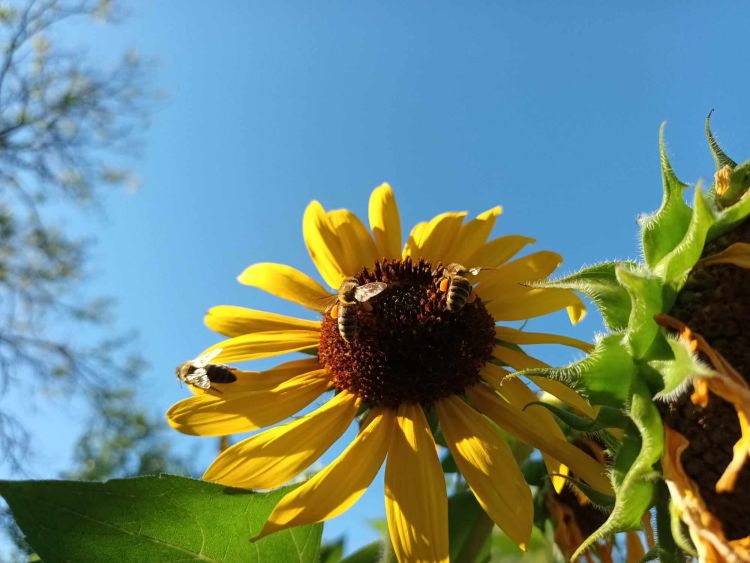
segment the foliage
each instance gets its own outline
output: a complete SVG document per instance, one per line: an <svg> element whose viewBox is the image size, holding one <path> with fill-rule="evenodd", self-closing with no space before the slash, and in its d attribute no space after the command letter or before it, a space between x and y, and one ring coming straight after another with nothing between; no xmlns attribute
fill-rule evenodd
<svg viewBox="0 0 750 563"><path fill-rule="evenodd" d="M89 269L89 245L81 213L100 209L104 186L133 182L124 166L146 117L150 96L141 86L145 67L134 54L128 54L106 71L88 64L83 50L69 48L70 41L59 36L68 20L89 18L110 22L120 15L112 2L87 0L29 0L0 5L0 253L0 398L7 397L10 389L26 399L50 390L98 397L98 393L112 387L140 368L135 359L126 357L127 335L95 336L86 327L101 327L110 321L110 301L102 298L87 298L80 292ZM22 420L13 418L4 407L0 422L0 462L17 468L29 441Z"/></svg>
<svg viewBox="0 0 750 563"><path fill-rule="evenodd" d="M256 493L173 476L164 475L159 477L144 477L96 483L65 481L0 481L0 493L7 501L18 524L43 560L89 562L122 560L126 553L129 561L173 561L178 560L225 561L268 561L315 562L318 558L322 525L303 526L280 532L256 542L248 540L260 531L275 504L289 490L288 486L269 493Z"/></svg>

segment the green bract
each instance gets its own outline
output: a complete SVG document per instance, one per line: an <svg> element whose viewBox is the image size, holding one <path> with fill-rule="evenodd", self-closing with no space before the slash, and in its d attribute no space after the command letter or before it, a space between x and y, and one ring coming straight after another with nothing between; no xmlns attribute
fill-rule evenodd
<svg viewBox="0 0 750 563"><path fill-rule="evenodd" d="M624 414L625 423L618 425L624 432L616 447L611 478L616 494L616 503L607 521L583 543L573 559L604 535L640 527L643 514L654 505L663 512L663 503L655 503L655 494L661 478L659 463L663 450L663 425L654 401L679 393L695 376L708 377L713 372L697 359L694 351L671 335L657 323L655 316L670 311L691 270L700 258L706 243L729 231L750 215L750 161L738 165L721 150L711 133L707 118L706 127L710 148L716 164L717 180L721 177L721 186L712 185L705 197L699 182L695 188L691 205L686 204L683 193L689 186L678 179L671 166L664 147L663 124L660 130L660 142L663 200L659 210L640 219L643 261L637 264L630 262L608 262L585 268L565 278L544 282L541 286L573 289L590 298L599 308L610 333L599 338L593 352L587 357L566 367L529 370L525 374L545 376L569 384L593 403L604 407L608 422L618 420L610 414L614 410ZM572 427L585 430L586 423L556 412ZM669 525L659 528L660 540L670 535ZM599 421L589 421L590 431L603 428ZM669 523L669 514L658 514L657 521Z"/></svg>

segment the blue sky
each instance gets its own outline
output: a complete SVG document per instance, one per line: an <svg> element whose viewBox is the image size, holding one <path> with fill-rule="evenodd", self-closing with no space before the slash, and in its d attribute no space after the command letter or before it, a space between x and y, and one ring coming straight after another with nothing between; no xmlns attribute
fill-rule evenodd
<svg viewBox="0 0 750 563"><path fill-rule="evenodd" d="M707 110L715 108L714 130L729 154L741 162L750 154L748 92L748 4L693 1L657 6L645 2L617 5L601 2L271 2L152 2L130 1L131 17L117 29L81 27L85 35L69 41L90 46L92 59L106 61L128 46L160 61L152 84L168 94L144 135L144 150L135 168L144 185L136 194L120 192L109 195L107 220L92 219L91 229L100 239L95 254L93 290L118 298L120 324L140 331L139 347L151 363L141 397L158 414L188 392L175 383L173 367L218 339L202 325L202 314L213 304L234 304L305 316L302 310L235 283L235 278L250 262L285 262L315 275L301 237L301 216L310 199L317 198L328 208L348 207L366 218L368 193L384 180L395 188L405 229L444 210L466 210L474 214L500 203L505 208L495 234L524 234L538 238L536 249L556 250L565 257L562 272L605 259L638 257L636 215L657 208L661 195L657 140L659 123L667 119L668 148L678 175L689 183L714 172L702 129ZM66 463L81 415L54 401L39 422L38 448L46 453L32 469L36 477L52 476ZM365 520L383 515L382 482L378 480L354 509L325 528L328 538L348 532L351 548L374 538ZM602 326L595 313L572 329L563 314L528 324L533 330L557 330L589 340ZM535 351L552 363L569 362L572 353L556 349ZM209 464L214 442L199 450L197 466ZM174 435L175 443L188 450L201 440Z"/></svg>

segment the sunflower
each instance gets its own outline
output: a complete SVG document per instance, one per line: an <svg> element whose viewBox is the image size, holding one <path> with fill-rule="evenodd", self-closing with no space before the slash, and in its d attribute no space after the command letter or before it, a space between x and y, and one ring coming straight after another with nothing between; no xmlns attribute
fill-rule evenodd
<svg viewBox="0 0 750 563"><path fill-rule="evenodd" d="M466 213L448 212L415 226L403 247L399 213L391 187L384 183L373 191L369 204L370 232L350 210L327 211L315 200L304 211L303 234L307 249L322 277L335 294L345 281L360 285L377 284L386 288L365 303L355 304L356 336L345 339L327 304L332 293L294 267L272 263L252 264L239 277L239 282L291 301L322 315L317 322L232 306L213 307L204 319L210 328L228 337L202 353L217 354L214 361L231 363L303 351L312 357L287 362L265 372L234 371L235 382L217 383L174 405L166 415L173 428L192 435L219 436L256 430L285 420L330 390L334 394L321 408L252 436L224 450L206 471L203 479L234 487L269 489L283 485L310 466L358 419L359 433L335 461L279 501L258 537L292 526L324 521L345 512L363 494L385 461L385 510L392 544L399 561L446 561L448 557L448 522L446 485L434 436L439 432L483 510L519 545L525 546L532 530L532 495L499 428L540 450L559 490L568 467L598 491L611 491L604 469L596 460L569 444L549 412L538 406L523 409L537 397L512 371L545 365L522 350L520 344L556 343L588 350L588 344L565 336L527 332L495 324L532 318L566 308L573 323L581 319L586 309L573 291L532 287L526 283L546 278L561 263L560 255L544 251L509 261L534 239L513 234L487 241L501 208L495 207L466 222ZM561 383L534 377L534 383L585 415L595 414L588 403ZM471 283L465 302L449 309L445 301L459 270ZM448 270L448 264L463 264L466 268Z"/></svg>

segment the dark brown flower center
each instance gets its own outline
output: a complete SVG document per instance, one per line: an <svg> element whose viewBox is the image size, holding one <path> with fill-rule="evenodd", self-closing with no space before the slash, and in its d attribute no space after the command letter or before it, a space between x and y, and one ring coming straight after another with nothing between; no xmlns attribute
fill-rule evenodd
<svg viewBox="0 0 750 563"><path fill-rule="evenodd" d="M696 483L708 508L722 523L725 535L730 541L750 535L750 465L746 464L742 470L732 492L718 493L714 487L732 458L732 448L741 435L736 411L732 404L710 392L706 409L695 405L689 400L693 390L692 384L685 393L661 409L666 423L689 439L689 446L682 455L681 461L688 477ZM692 271L670 314L687 324L693 331L702 335L711 347L720 352L746 380L750 379L750 332L747 327L750 320L750 270L727 264L707 265L699 263ZM717 253L735 242L750 242L750 221L746 221L738 228L706 245L703 255L709 256Z"/></svg>
<svg viewBox="0 0 750 563"><path fill-rule="evenodd" d="M414 263L408 258L403 260L378 261L372 269L366 268L355 277L362 285L373 282L386 282L386 289L363 305L357 306L355 336L347 341L341 336L337 320L328 315L323 318L319 348L319 358L330 374L335 387L359 395L368 405L394 408L403 403L418 403L428 405L439 399L463 392L465 388L480 381L479 371L491 357L494 343L494 320L478 297L452 312L446 309L446 292L440 289L445 269L440 265L434 268L424 260Z"/></svg>

